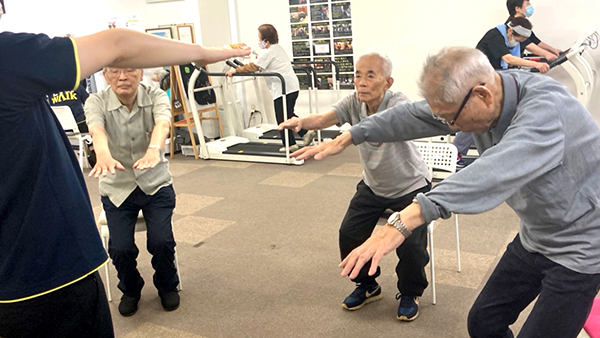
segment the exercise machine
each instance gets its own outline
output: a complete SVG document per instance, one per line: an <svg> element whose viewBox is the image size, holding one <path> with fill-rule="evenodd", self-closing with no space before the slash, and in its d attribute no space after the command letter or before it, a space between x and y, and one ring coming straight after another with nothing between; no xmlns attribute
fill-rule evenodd
<svg viewBox="0 0 600 338"><path fill-rule="evenodd" d="M239 127L241 123L241 113L232 89L233 85L253 80L259 77L276 77L281 81L283 93L285 90L285 80L279 73L235 73L231 79L227 79L225 73L215 73L196 68L190 79L188 89L188 96L193 98L195 92L212 89L218 90L223 104L225 122L232 126L237 126L229 129L235 131L231 134L210 142L205 141L201 124L198 124L197 132L200 140L200 152L199 157L206 160L211 159L273 163L293 165L303 165L303 160L298 161L290 156L288 136L285 132L285 152L279 152L280 144L276 144L264 142L252 142L247 138L240 136L239 131L244 129ZM197 78L202 71L211 77L221 77L226 80L222 84L198 88L194 86ZM191 109L196 121L201 121L197 115L197 109L195 100L190 100ZM284 114L287 114L285 96L283 98ZM234 78L242 78L237 80Z"/></svg>
<svg viewBox="0 0 600 338"><path fill-rule="evenodd" d="M595 62L587 50L587 48L597 49L599 43L600 35L595 27L588 29L582 36L581 35L571 47L559 55L557 59L548 62L551 69L560 65L567 72L574 82L576 91L575 96L586 108L590 102L592 93L597 79L597 72ZM538 69L531 69L532 72L538 72Z"/></svg>

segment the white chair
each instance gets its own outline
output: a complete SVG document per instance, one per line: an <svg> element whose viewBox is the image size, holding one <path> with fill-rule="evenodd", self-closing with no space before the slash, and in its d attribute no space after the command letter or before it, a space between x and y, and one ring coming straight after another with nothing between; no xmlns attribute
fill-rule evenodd
<svg viewBox="0 0 600 338"><path fill-rule="evenodd" d="M105 211L103 210L100 215L98 221L98 225L100 225L100 233L102 242L105 249L108 253L108 244L110 235L106 217ZM138 217L135 228L135 232L147 231L146 223L143 217L142 211L139 211ZM105 281L107 296L109 301L112 301L112 296L110 287L109 270L108 262L105 266L106 283ZM179 281L177 288L180 292L182 289L181 279L178 262L177 252L175 251L174 261Z"/></svg>
<svg viewBox="0 0 600 338"><path fill-rule="evenodd" d="M84 140L85 136L79 132L77 123L69 106L53 106L52 108L62 127L65 132L70 140L73 139L78 142L78 158L80 167L83 171L84 165L84 157L85 153Z"/></svg>
<svg viewBox="0 0 600 338"><path fill-rule="evenodd" d="M457 149L453 144L447 143L425 142L413 142L417 147L433 178L437 178L446 177L456 172ZM435 221L432 221L427 227L430 250L430 265L432 292L432 303L436 305L435 273L433 235ZM457 272L461 271L459 235L458 220L458 216L454 214L455 221L456 241L457 267Z"/></svg>

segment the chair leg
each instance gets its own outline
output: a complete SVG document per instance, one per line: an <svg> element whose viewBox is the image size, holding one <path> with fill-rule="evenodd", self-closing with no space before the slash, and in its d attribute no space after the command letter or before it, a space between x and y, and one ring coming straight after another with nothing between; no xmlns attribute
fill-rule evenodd
<svg viewBox="0 0 600 338"><path fill-rule="evenodd" d="M430 277L431 281L432 299L432 304L436 305L436 289L435 274L434 245L433 234L434 222L431 222L428 226L428 232L430 251Z"/></svg>
<svg viewBox="0 0 600 338"><path fill-rule="evenodd" d="M178 279L179 279L179 283L177 287L178 292L179 291L182 291L182 285L180 271L179 267L178 262L177 252L175 250L174 261L177 273Z"/></svg>
<svg viewBox="0 0 600 338"><path fill-rule="evenodd" d="M79 145L79 156L78 156L80 168L83 172L84 167L83 164L84 152L85 154L84 142L83 138L80 136L78 137Z"/></svg>
<svg viewBox="0 0 600 338"><path fill-rule="evenodd" d="M455 226L456 240L456 244L457 264L457 271L460 272L461 272L461 267L460 250L459 235L458 216L459 215L455 214Z"/></svg>
<svg viewBox="0 0 600 338"><path fill-rule="evenodd" d="M105 282L107 297L110 303L111 301L112 303L112 298L110 286L110 281L109 270L110 258L109 260L105 265L105 274L106 278ZM107 250L108 252L108 242L107 244L108 238L103 237L102 240L103 245L106 251Z"/></svg>

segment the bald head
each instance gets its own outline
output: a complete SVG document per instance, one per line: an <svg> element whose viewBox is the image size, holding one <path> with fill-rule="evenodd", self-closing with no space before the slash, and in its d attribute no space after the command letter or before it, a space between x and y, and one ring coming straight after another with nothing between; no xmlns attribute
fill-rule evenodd
<svg viewBox="0 0 600 338"><path fill-rule="evenodd" d="M466 92L476 84L483 83L494 84L495 72L488 59L482 52L476 49L468 47L446 47L436 54L428 56L424 64L418 85L422 96L430 103L455 103L461 101Z"/></svg>

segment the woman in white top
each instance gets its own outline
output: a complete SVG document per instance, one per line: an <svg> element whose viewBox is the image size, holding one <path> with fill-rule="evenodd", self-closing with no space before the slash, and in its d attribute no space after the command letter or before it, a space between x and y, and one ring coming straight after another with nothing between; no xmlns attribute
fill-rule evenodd
<svg viewBox="0 0 600 338"><path fill-rule="evenodd" d="M264 50L257 59L255 63L251 63L229 70L226 74L230 76L237 72L273 72L281 74L285 80L286 94L287 118L284 115L281 80L275 77L266 77L265 79L274 100L274 105L277 123L279 124L292 117L298 117L294 113L294 108L299 92L299 81L293 69L289 58L282 47L278 43L278 33L274 26L267 24L262 24L258 29L259 47ZM309 131L302 129L298 133L303 139L305 145L310 144L315 136L314 131ZM290 151L294 151L300 148L295 141L292 130L288 130ZM281 130L282 141L285 146L285 131ZM286 147L281 147L280 151L284 152Z"/></svg>

